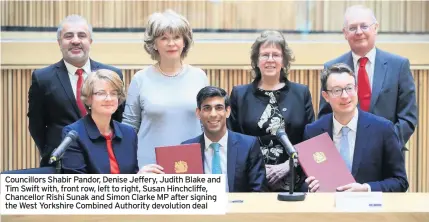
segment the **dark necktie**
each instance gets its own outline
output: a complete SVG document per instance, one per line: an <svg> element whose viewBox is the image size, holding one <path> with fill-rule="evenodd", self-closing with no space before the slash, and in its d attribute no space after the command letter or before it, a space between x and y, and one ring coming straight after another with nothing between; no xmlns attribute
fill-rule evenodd
<svg viewBox="0 0 429 222"><path fill-rule="evenodd" d="M83 75L82 77L84 70L82 69L77 69L75 74L78 75L78 78L76 92L76 97L77 105L79 109L82 116L85 116L87 113L84 105L81 99L81 91L83 83Z"/></svg>

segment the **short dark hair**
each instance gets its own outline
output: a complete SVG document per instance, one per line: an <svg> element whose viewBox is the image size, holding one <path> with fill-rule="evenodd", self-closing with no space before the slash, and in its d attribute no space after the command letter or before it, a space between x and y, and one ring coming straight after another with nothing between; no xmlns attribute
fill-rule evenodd
<svg viewBox="0 0 429 222"><path fill-rule="evenodd" d="M229 97L225 90L221 88L212 86L206 86L199 91L197 95L197 101L198 109L201 109L201 105L207 98L218 97L223 97L224 99L225 107L226 109L229 105L230 107Z"/></svg>
<svg viewBox="0 0 429 222"><path fill-rule="evenodd" d="M325 69L321 72L321 79L322 91L327 91L327 83L328 77L332 74L336 74L347 73L354 78L355 85L356 83L356 76L355 76L353 71L352 70L347 64L341 63L337 63Z"/></svg>

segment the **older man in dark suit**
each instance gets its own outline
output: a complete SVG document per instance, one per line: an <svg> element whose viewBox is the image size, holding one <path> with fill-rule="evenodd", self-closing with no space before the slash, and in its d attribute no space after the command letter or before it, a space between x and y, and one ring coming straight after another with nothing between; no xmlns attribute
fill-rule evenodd
<svg viewBox="0 0 429 222"><path fill-rule="evenodd" d="M416 128L418 115L414 80L411 74L409 61L405 58L379 49L375 47L375 41L379 25L371 9L361 6L353 6L348 8L345 14L343 33L350 46L351 51L325 64L325 69L336 63L345 63L353 69L357 77L359 107L363 110L385 118L391 121L395 126L395 131L399 138L403 149ZM331 106L320 96L320 101L319 118L324 115L332 112Z"/></svg>
<svg viewBox="0 0 429 222"><path fill-rule="evenodd" d="M76 121L87 114L80 97L80 91L84 80L90 72L100 69L109 69L116 72L122 80L122 74L119 69L96 62L89 58L90 47L92 42L92 28L83 17L76 15L70 15L64 19L58 27L57 38L63 58L61 61L47 67L34 71L32 75L32 82L28 96L29 108L28 113L30 133L38 148L42 158L40 164L42 167L48 165L49 157L51 153L61 142L61 134L63 127ZM123 107L120 107L117 112L113 115L114 119L120 121L122 116Z"/></svg>

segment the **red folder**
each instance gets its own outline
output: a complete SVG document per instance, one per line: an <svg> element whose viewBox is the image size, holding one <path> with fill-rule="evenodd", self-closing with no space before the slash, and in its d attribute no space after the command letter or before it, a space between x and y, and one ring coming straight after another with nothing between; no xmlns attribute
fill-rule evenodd
<svg viewBox="0 0 429 222"><path fill-rule="evenodd" d="M299 157L298 158L300 164L307 176L314 176L319 182L319 192L335 192L337 187L355 182L355 180L351 173L348 169L344 161L330 137L328 133L325 133L295 145Z"/></svg>
<svg viewBox="0 0 429 222"><path fill-rule="evenodd" d="M155 149L157 164L163 167L166 174L204 174L203 167L202 159L201 146L199 143L192 143L194 144L189 144L170 146L156 147Z"/></svg>

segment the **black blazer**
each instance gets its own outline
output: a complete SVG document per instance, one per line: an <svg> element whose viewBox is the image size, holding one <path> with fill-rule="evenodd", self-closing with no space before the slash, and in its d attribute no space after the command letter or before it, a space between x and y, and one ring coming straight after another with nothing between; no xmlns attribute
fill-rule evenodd
<svg viewBox="0 0 429 222"><path fill-rule="evenodd" d="M32 75L32 83L29 90L28 97L28 104L29 131L37 146L42 157L40 165L44 166L48 165L49 157L51 153L61 142L61 134L63 127L77 121L82 117L78 108L64 61L62 60L57 63L41 69L34 71ZM123 79L122 73L119 69L90 60L91 69L94 71L100 69L109 69L114 71ZM121 121L124 105L121 105L113 116L115 120Z"/></svg>
<svg viewBox="0 0 429 222"><path fill-rule="evenodd" d="M286 85L279 92L278 99L279 109L282 113L285 121L285 130L290 140L293 145L303 141L303 135L306 124L310 123L314 121L314 113L310 91L308 87L304 85L288 81L287 79L284 79ZM254 136L262 136L257 126L260 117L268 104L268 99L262 98L256 94L258 82L254 81L255 82L245 85L237 86L233 87L230 98L231 108L231 114L228 120L228 127L233 131Z"/></svg>

